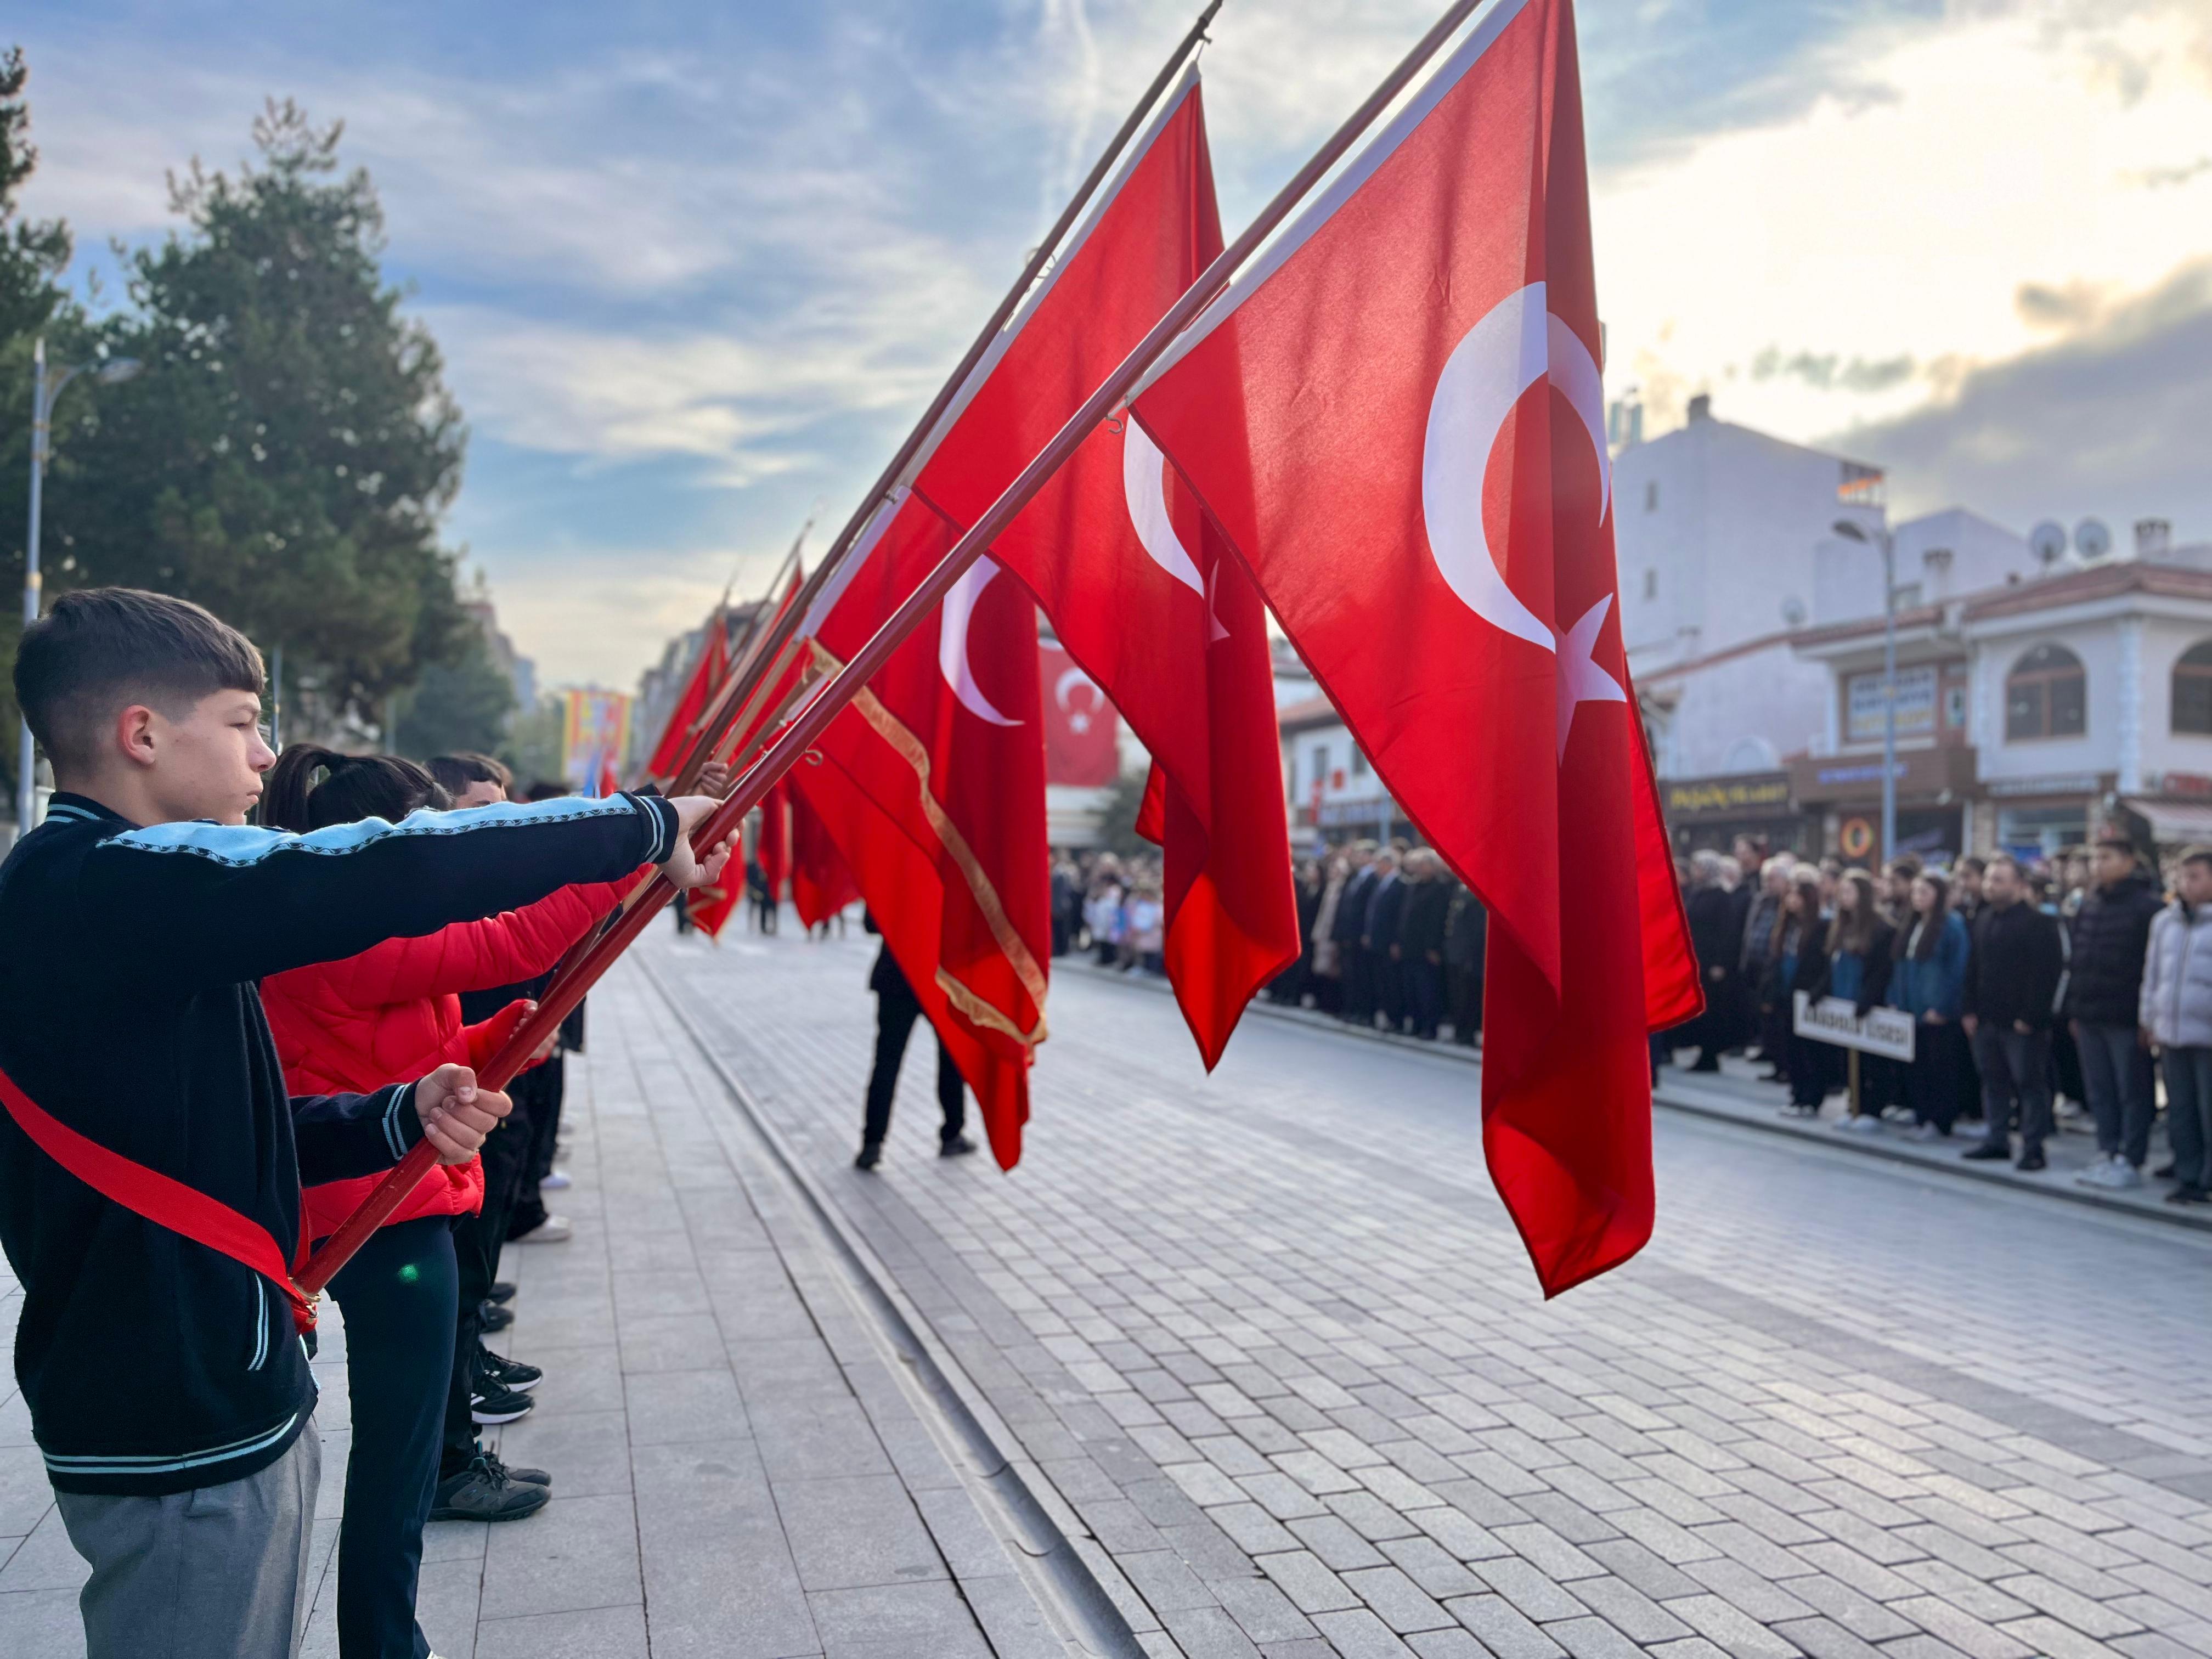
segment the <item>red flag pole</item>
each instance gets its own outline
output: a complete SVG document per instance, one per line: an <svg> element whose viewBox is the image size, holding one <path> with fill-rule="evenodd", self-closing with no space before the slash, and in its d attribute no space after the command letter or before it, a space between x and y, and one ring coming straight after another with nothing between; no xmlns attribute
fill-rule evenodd
<svg viewBox="0 0 2212 1659"><path fill-rule="evenodd" d="M858 653L810 699L692 835L694 848L708 850L724 840L811 746L1066 460L1230 279L1484 1L1455 0L1445 13L1094 392ZM677 891L668 882L656 877L647 891L563 974L479 1075L483 1087L501 1088ZM434 1164L435 1151L426 1141L415 1146L313 1257L297 1281L310 1294L319 1291Z"/></svg>
<svg viewBox="0 0 2212 1659"><path fill-rule="evenodd" d="M778 617L700 718L698 729L714 732L714 740L696 746L671 788L683 793L696 785L698 769L717 747L734 710L763 681L780 677L788 662L788 647L802 623L866 528L880 502L894 489L934 433L939 421L1050 261L1142 124L1145 116L1200 44L1224 0L1209 0L1095 163L923 414L854 512L785 615Z"/></svg>

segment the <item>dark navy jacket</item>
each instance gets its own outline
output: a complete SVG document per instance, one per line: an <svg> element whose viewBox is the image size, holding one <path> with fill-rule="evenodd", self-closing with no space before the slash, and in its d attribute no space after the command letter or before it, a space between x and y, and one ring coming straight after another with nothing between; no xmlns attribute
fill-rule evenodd
<svg viewBox="0 0 2212 1659"><path fill-rule="evenodd" d="M303 836L195 821L139 829L92 800L64 793L0 868L0 1068L45 1112L110 1150L220 1200L265 1227L289 1255L297 1249L301 1183L374 1173L395 1162L422 1133L409 1085L362 1095L289 1098L255 984L259 977L530 903L566 884L618 879L669 853L678 825L669 804L622 796L368 820ZM313 1410L315 1389L283 1293L250 1269L103 1199L52 1161L0 1112L0 1245L25 1290L15 1346L16 1371L52 1484L67 1492L155 1495L241 1479L283 1455Z"/></svg>

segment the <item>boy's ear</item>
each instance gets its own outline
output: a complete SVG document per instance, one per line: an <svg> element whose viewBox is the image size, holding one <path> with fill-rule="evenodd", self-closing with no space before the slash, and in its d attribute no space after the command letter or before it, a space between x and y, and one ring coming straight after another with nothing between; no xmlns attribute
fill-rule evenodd
<svg viewBox="0 0 2212 1659"><path fill-rule="evenodd" d="M125 759L143 766L150 766L155 763L159 746L156 727L161 720L156 711L142 703L128 705L116 716L114 731L118 746Z"/></svg>

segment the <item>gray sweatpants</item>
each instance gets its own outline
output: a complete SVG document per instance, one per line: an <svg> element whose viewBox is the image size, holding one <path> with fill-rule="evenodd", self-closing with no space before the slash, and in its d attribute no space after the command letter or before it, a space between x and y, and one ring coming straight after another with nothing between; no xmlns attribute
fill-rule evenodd
<svg viewBox="0 0 2212 1659"><path fill-rule="evenodd" d="M308 1613L310 1544L320 1462L319 1439L312 1416L290 1449L276 1462L244 1480L161 1497L118 1497L57 1492L58 1504L71 1543L93 1569L80 1598L88 1659L295 1659Z"/></svg>

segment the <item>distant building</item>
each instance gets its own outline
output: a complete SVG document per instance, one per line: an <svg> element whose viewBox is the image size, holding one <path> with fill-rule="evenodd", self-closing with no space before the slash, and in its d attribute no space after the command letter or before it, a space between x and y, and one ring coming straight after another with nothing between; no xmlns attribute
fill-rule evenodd
<svg viewBox="0 0 2212 1659"><path fill-rule="evenodd" d="M461 598L461 608L476 621L483 634L495 664L509 679L514 690L516 712L525 714L536 708L538 695L534 660L518 653L510 638L499 628L495 605L482 571L477 572L473 588Z"/></svg>

